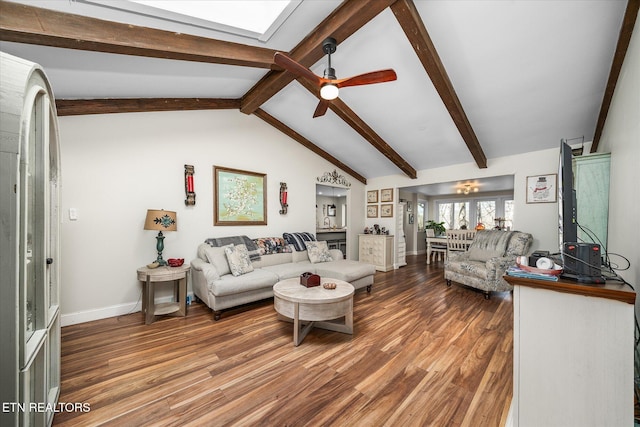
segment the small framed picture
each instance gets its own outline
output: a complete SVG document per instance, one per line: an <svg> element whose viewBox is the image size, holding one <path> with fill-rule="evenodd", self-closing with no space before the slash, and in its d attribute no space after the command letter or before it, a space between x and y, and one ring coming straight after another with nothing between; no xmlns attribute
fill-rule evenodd
<svg viewBox="0 0 640 427"><path fill-rule="evenodd" d="M382 204L380 207L380 216L388 218L389 217L393 217L393 204Z"/></svg>
<svg viewBox="0 0 640 427"><path fill-rule="evenodd" d="M378 205L370 205L372 206L367 206L367 218L377 218L378 216Z"/></svg>
<svg viewBox="0 0 640 427"><path fill-rule="evenodd" d="M555 203L557 200L557 174L547 174L549 175L528 176L526 183L526 203Z"/></svg>
<svg viewBox="0 0 640 427"><path fill-rule="evenodd" d="M384 189L380 190L380 201L383 202L392 202L393 200L393 188L387 188L389 189Z"/></svg>
<svg viewBox="0 0 640 427"><path fill-rule="evenodd" d="M378 203L378 190L369 190L371 191L367 191L367 203Z"/></svg>

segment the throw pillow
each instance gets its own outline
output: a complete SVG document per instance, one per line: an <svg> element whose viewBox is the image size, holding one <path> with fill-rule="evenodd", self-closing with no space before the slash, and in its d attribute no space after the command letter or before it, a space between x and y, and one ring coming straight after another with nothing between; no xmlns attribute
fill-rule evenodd
<svg viewBox="0 0 640 427"><path fill-rule="evenodd" d="M310 233L306 232L300 232L298 233L283 233L283 237L287 243L293 245L296 251L302 251L306 250L305 242L312 241L317 241L314 235Z"/></svg>
<svg viewBox="0 0 640 427"><path fill-rule="evenodd" d="M280 253L289 253L293 251L290 245L287 244L283 238L277 237L266 237L252 240L256 243L260 255L266 255Z"/></svg>
<svg viewBox="0 0 640 427"><path fill-rule="evenodd" d="M305 243L311 263L315 263L328 262L332 260L326 241L316 241L312 242L305 242Z"/></svg>
<svg viewBox="0 0 640 427"><path fill-rule="evenodd" d="M234 245L227 245L222 247L207 247L205 250L205 255L209 263L215 267L219 275L222 276L231 273L225 252L225 247L231 247Z"/></svg>
<svg viewBox="0 0 640 427"><path fill-rule="evenodd" d="M494 257L500 257L503 255L502 251L488 249L476 248L469 248L469 261L478 261L485 262Z"/></svg>
<svg viewBox="0 0 640 427"><path fill-rule="evenodd" d="M241 244L230 247L225 247L224 249L231 272L234 276L239 276L253 271L253 268L246 245Z"/></svg>

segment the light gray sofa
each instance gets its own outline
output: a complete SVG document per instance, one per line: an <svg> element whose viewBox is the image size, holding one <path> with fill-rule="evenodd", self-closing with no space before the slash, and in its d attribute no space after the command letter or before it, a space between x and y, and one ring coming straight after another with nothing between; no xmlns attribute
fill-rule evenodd
<svg viewBox="0 0 640 427"><path fill-rule="evenodd" d="M219 320L222 310L273 297L273 285L281 280L300 276L304 271L349 282L357 289L366 287L369 293L374 280L375 265L343 259L342 251L336 249L330 250L332 260L327 262L311 263L307 251L299 251L262 255L259 260L252 261L253 271L237 276L231 274L223 248L203 243L198 246L196 259L191 261L191 281L194 295L214 311L214 320Z"/></svg>
<svg viewBox="0 0 640 427"><path fill-rule="evenodd" d="M450 252L445 262L444 277L448 286L454 281L483 291L487 300L490 296L491 291L510 291L514 288L502 278L509 267L515 265L516 256L527 255L533 241L532 234L516 231L483 230L477 232L467 252Z"/></svg>

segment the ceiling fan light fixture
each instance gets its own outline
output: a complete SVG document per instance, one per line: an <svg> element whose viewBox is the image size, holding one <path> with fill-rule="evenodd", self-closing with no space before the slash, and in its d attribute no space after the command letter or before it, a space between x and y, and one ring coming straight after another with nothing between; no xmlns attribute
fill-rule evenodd
<svg viewBox="0 0 640 427"><path fill-rule="evenodd" d="M320 91L320 95L322 99L328 100L332 100L337 98L338 96L339 90L337 86L335 85L330 83L326 83L321 87Z"/></svg>

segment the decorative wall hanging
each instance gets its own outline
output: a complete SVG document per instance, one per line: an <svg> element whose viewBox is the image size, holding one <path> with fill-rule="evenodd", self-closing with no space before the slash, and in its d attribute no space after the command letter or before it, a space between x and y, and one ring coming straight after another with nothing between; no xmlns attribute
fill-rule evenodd
<svg viewBox="0 0 640 427"><path fill-rule="evenodd" d="M283 182L280 182L280 201L281 207L282 209L278 212L281 214L286 214L287 212L288 205L287 200L288 195L287 188L287 184Z"/></svg>
<svg viewBox="0 0 640 427"><path fill-rule="evenodd" d="M377 218L378 216L378 205L371 205L366 207L367 213L367 218Z"/></svg>
<svg viewBox="0 0 640 427"><path fill-rule="evenodd" d="M380 190L380 201L383 202L393 202L393 188L387 188L389 189L384 189Z"/></svg>
<svg viewBox="0 0 640 427"><path fill-rule="evenodd" d="M527 177L526 186L526 203L553 203L557 201L557 174L547 174L549 175L531 176Z"/></svg>
<svg viewBox="0 0 640 427"><path fill-rule="evenodd" d="M222 167L214 165L214 225L267 225L267 179L265 174Z"/></svg>
<svg viewBox="0 0 640 427"><path fill-rule="evenodd" d="M393 217L393 204L382 204L380 207L380 216L383 217L390 218L388 217Z"/></svg>
<svg viewBox="0 0 640 427"><path fill-rule="evenodd" d="M377 203L378 201L378 190L369 190L371 191L367 191L367 203Z"/></svg>
<svg viewBox="0 0 640 427"><path fill-rule="evenodd" d="M185 205L190 206L195 205L196 201L196 195L194 191L194 176L193 178L194 170L194 165L184 165L185 170L184 175L185 173L185 195L186 193Z"/></svg>
<svg viewBox="0 0 640 427"><path fill-rule="evenodd" d="M338 174L337 169L332 172L325 172L321 177L317 177L317 181L323 183L327 183L338 184L346 187L350 187L351 183L342 175Z"/></svg>

